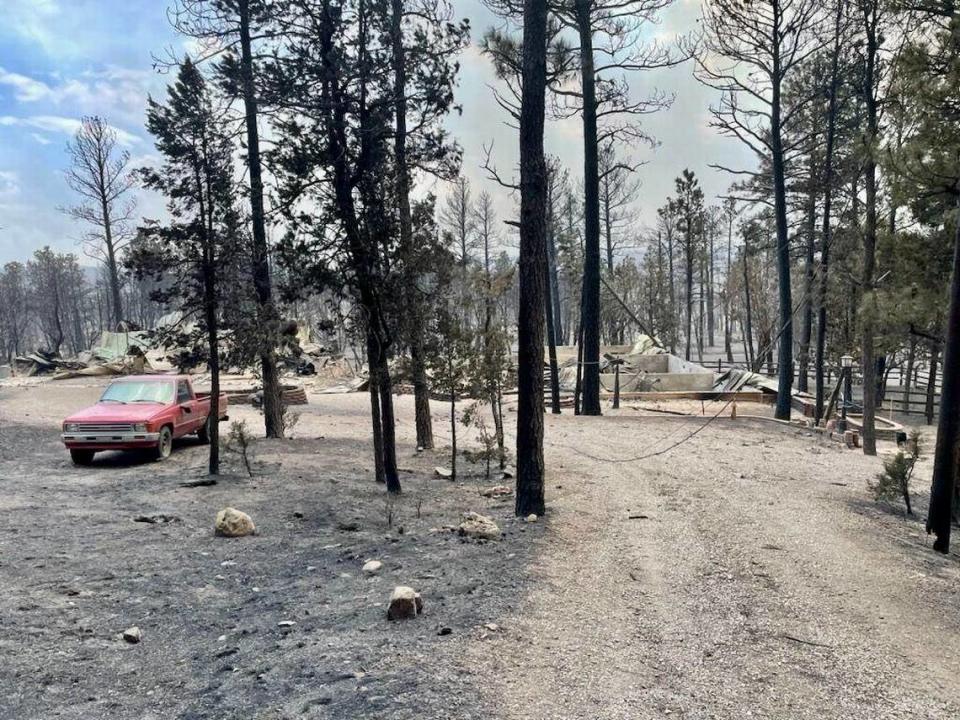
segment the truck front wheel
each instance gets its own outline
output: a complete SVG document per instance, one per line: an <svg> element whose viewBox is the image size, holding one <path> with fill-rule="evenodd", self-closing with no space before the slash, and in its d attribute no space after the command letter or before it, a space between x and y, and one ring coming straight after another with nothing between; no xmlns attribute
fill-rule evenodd
<svg viewBox="0 0 960 720"><path fill-rule="evenodd" d="M160 430L158 443L154 451L157 460L162 460L168 458L172 451L172 431L169 426L165 426Z"/></svg>
<svg viewBox="0 0 960 720"><path fill-rule="evenodd" d="M78 466L87 466L91 464L93 460L95 452L91 450L79 449L71 449L70 452L71 458L73 463Z"/></svg>

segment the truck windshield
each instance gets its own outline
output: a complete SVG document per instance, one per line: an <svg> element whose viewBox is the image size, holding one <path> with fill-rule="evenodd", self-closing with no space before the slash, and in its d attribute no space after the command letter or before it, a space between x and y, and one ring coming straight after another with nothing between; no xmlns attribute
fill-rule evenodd
<svg viewBox="0 0 960 720"><path fill-rule="evenodd" d="M101 398L101 402L135 403L140 402L148 403L169 404L174 401L174 383L167 381L123 381L113 383L106 389Z"/></svg>

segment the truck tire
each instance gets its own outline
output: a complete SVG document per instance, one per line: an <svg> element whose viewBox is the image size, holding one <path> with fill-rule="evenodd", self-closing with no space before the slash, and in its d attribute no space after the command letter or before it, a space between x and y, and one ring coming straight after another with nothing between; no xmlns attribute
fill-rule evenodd
<svg viewBox="0 0 960 720"><path fill-rule="evenodd" d="M171 427L165 426L160 429L158 443L154 451L154 455L157 460L163 460L169 457L172 451L172 444L173 440Z"/></svg>
<svg viewBox="0 0 960 720"><path fill-rule="evenodd" d="M197 431L197 436L201 444L205 445L210 444L212 415L209 415Z"/></svg>
<svg viewBox="0 0 960 720"><path fill-rule="evenodd" d="M71 449L70 452L71 458L73 463L78 466L88 466L92 463L95 453L93 450L77 449Z"/></svg>

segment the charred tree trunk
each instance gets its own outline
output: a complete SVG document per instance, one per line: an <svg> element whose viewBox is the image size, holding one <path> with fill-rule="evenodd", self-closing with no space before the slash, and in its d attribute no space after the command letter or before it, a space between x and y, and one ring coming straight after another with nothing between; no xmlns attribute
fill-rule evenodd
<svg viewBox="0 0 960 720"><path fill-rule="evenodd" d="M555 336L559 344L563 344L562 340L564 336L560 292L558 262L555 238L552 228L548 238L547 252L549 268L549 277L552 318Z"/></svg>
<svg viewBox="0 0 960 720"><path fill-rule="evenodd" d="M407 136L406 57L402 32L403 0L391 0L391 37L395 100L394 104L395 118L394 148L396 195L401 247L413 252L413 237L410 200L410 179L406 148ZM433 439L429 387L423 354L424 318L418 307L412 307L409 320L411 367L414 393L417 446L421 448L433 448ZM419 298L414 298L413 304L419 306Z"/></svg>
<svg viewBox="0 0 960 720"><path fill-rule="evenodd" d="M551 414L561 414L559 378L556 347L556 332L550 310L552 306L552 295L550 282L545 282L546 312L545 324L547 329L549 370L551 393Z"/></svg>
<svg viewBox="0 0 960 720"><path fill-rule="evenodd" d="M456 386L451 378L451 385L449 397L449 411L451 434L451 470L450 481L456 481L457 477L457 439L456 416ZM450 376L453 379L453 368L449 366Z"/></svg>
<svg viewBox="0 0 960 720"><path fill-rule="evenodd" d="M259 318L262 334L260 356L263 387L263 406L266 436L272 438L282 437L284 432L282 400L275 351L278 317L272 294L272 286L268 247L266 237L262 174L259 141L257 96L254 82L250 27L250 15L249 0L238 0L237 7L240 23L240 70L245 119L247 150L247 170L249 175L252 235L253 281L259 308Z"/></svg>
<svg viewBox="0 0 960 720"><path fill-rule="evenodd" d="M938 365L940 349L939 345L935 342L931 342L930 347L930 356L928 372L928 380L926 388L925 401L925 419L927 425L932 425L936 416L935 410L936 392L936 379L938 371Z"/></svg>
<svg viewBox="0 0 960 720"><path fill-rule="evenodd" d="M220 376L217 301L215 257L212 248L207 247L205 251L206 256L203 269L205 322L207 326L208 358L211 385L210 404L210 413L207 421L209 438L208 474L219 475L219 408Z"/></svg>
<svg viewBox="0 0 960 720"><path fill-rule="evenodd" d="M113 235L112 220L109 208L109 201L104 192L101 196L101 208L105 246L107 254L107 263L113 312L113 325L110 329L115 333L118 329L118 325L123 321L123 311L121 291L115 241Z"/></svg>
<svg viewBox="0 0 960 720"><path fill-rule="evenodd" d="M744 236L743 259L744 291L745 293L745 342L747 350L747 354L750 367L753 372L759 372L759 368L760 359L755 355L754 350L752 327L752 308L748 260L749 252L748 240Z"/></svg>
<svg viewBox="0 0 960 720"><path fill-rule="evenodd" d="M544 513L544 479L543 432L544 428L543 375L543 336L545 305L548 179L543 147L546 79L547 5L543 0L524 0L522 64L522 92L519 124L520 188L520 228L518 350L518 396L516 449L517 469L515 513L519 516Z"/></svg>
<svg viewBox="0 0 960 720"><path fill-rule="evenodd" d="M779 295L779 318L778 389L775 413L776 419L789 420L791 415L791 402L793 375L793 343L791 273L790 250L786 209L784 154L781 135L781 63L779 43L773 43L773 74L771 108L771 148L775 215L776 221L776 259Z"/></svg>
<svg viewBox="0 0 960 720"><path fill-rule="evenodd" d="M374 478L377 483L386 483L384 462L382 422L380 411L379 361L377 355L376 339L372 336L372 332L368 332L367 341L368 379L371 410L372 439L374 454Z"/></svg>
<svg viewBox="0 0 960 720"><path fill-rule="evenodd" d="M813 180L814 169L811 161L811 187L808 195L806 211L807 215L804 266L804 284L803 317L799 342L798 363L798 378L797 389L802 392L808 392L808 384L810 349L813 332L814 263L816 226L816 197L814 193Z"/></svg>
<svg viewBox="0 0 960 720"><path fill-rule="evenodd" d="M934 533L937 538L933 546L938 552L947 553L949 549L951 522L955 509L958 466L958 449L960 445L960 215L955 220L955 233L952 276L949 307L944 348L943 377L933 475L927 525L927 533ZM930 374L930 388L935 388L935 366L932 360ZM958 209L960 209L960 194L958 194ZM928 407L931 396L928 389Z"/></svg>
<svg viewBox="0 0 960 720"><path fill-rule="evenodd" d="M863 237L863 255L861 313L862 361L863 385L862 444L864 455L876 455L875 413L876 403L875 328L876 300L874 290L877 232L877 166L874 146L879 134L878 105L875 86L877 69L876 64L879 50L877 32L877 9L875 4L870 11L865 11L865 36L866 46L864 52L863 100L866 111L866 131L863 138L865 194L865 217Z"/></svg>
<svg viewBox="0 0 960 720"><path fill-rule="evenodd" d="M707 345L714 348L715 342L715 334L716 320L715 315L714 280L715 262L714 255L715 251L714 244L714 234L711 228L708 238L707 275L707 288L706 301L707 323Z"/></svg>
<svg viewBox="0 0 960 720"><path fill-rule="evenodd" d="M844 8L842 3L838 3L834 20L834 37L828 93L827 124L826 145L824 159L823 192L823 211L821 241L821 255L819 288L815 368L815 419L819 424L824 418L825 388L824 378L827 322L827 300L830 245L832 240L831 213L834 176L834 151L836 135L837 96L839 80L839 60L843 35L842 30Z"/></svg>
<svg viewBox="0 0 960 720"><path fill-rule="evenodd" d="M910 408L911 387L911 383L913 375L916 356L916 339L911 335L909 342L908 354L905 371L905 381L903 384L903 396L902 403L904 412L908 412Z"/></svg>
<svg viewBox="0 0 960 720"><path fill-rule="evenodd" d="M580 43L584 156L584 269L582 293L583 365L582 400L581 413L587 415L601 415L599 394L600 390L599 366L600 332L600 223L597 112L591 16L592 3L588 0L575 0L575 10Z"/></svg>
<svg viewBox="0 0 960 720"><path fill-rule="evenodd" d="M727 258L725 280L725 286L722 292L722 299L724 318L724 342L727 361L732 364L734 360L732 345L732 311L730 293L730 282L732 270L732 232L733 218L731 217L728 227Z"/></svg>
<svg viewBox="0 0 960 720"><path fill-rule="evenodd" d="M678 324L676 314L676 301L674 260L673 237L673 233L671 229L667 232L668 264L669 306L671 315L670 332L670 342L671 354L676 354L677 337L676 336Z"/></svg>
<svg viewBox="0 0 960 720"><path fill-rule="evenodd" d="M688 229L686 240L686 266L685 270L686 288L686 312L685 343L685 360L691 361L691 347L693 332L692 318L694 301L693 294L693 264L694 260L693 255L692 239L690 231Z"/></svg>

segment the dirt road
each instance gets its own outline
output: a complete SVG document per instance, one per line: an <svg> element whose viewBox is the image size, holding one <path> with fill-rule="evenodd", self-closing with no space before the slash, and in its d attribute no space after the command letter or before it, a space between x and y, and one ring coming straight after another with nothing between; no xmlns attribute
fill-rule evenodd
<svg viewBox="0 0 960 720"><path fill-rule="evenodd" d="M0 656L0 718L290 718L481 718L509 720L559 718L956 718L960 712L960 561L932 554L920 524L869 500L865 485L880 463L805 432L757 420L719 420L671 453L639 462L600 462L596 458L631 458L685 436L703 420L665 416L639 417L630 409L604 418L548 417L548 518L531 525L512 518L510 504L477 496L478 477L454 484L432 476L443 455L414 453L411 399L398 398L400 454L405 494L393 505L371 481L365 395L313 396L290 441L257 443L257 477L245 478L234 463L214 487L186 488L180 482L202 476L203 448L184 441L167 464L110 455L93 468L72 468L56 440L57 419L97 394L98 388L44 385L34 390L0 388ZM492 515L506 533L497 543L468 543L441 529L469 509ZM427 612L416 621L393 625L384 619L384 602L394 584L412 584L423 594ZM226 503L251 512L261 535L234 541L212 537L212 515ZM383 575L365 579L358 569L368 557L384 560ZM118 634L135 623L145 632L140 645L126 645ZM916 482L921 518L929 468ZM246 407L230 412L256 426L257 415ZM132 520L143 514L173 517L153 525ZM436 406L437 435L443 441L445 407Z"/></svg>
<svg viewBox="0 0 960 720"><path fill-rule="evenodd" d="M879 462L798 431L759 421L719 422L672 453L637 464L597 463L592 457L638 455L650 446L640 438L687 435L701 420L675 420L652 426L622 417L595 419L589 439L581 435L582 420L563 416L550 425L550 463L553 473L550 526L551 538L534 561L537 572L524 603L507 623L520 643L499 639L495 700L504 718L938 718L960 718L960 574L956 555L945 559L930 552L918 520L907 521L868 500L864 481L879 468Z"/></svg>

